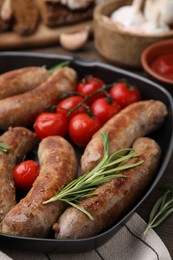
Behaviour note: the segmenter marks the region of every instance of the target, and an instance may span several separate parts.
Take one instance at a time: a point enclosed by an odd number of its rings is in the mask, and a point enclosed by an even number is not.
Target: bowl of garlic
[[[108,0],[98,5],[94,11],[94,24],[93,28],[95,48],[101,56],[113,64],[125,67],[132,67],[136,68],[141,67],[141,55],[144,49],[156,42],[168,39],[173,37],[173,0]]]

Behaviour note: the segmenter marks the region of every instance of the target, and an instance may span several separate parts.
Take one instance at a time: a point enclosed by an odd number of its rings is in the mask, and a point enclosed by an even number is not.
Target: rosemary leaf
[[[153,208],[150,214],[149,219],[150,222],[154,220],[156,220],[154,219],[158,216],[159,212],[162,212],[162,210],[166,202],[167,196],[169,192],[168,190],[167,192],[166,192],[158,199]],[[157,213],[158,211],[158,215]]]
[[[111,167],[122,162],[123,161],[129,160],[131,158],[137,157],[135,153],[129,153],[129,154],[122,156],[115,160],[114,158],[114,161],[109,162],[109,159],[108,162],[107,167]]]
[[[167,203],[166,202],[168,194],[169,196],[169,191],[165,192],[165,193],[162,197],[162,199],[160,205],[160,210],[163,210],[166,206],[167,208]],[[168,203],[169,205],[169,202]]]
[[[173,204],[172,207],[170,209],[166,209],[168,210],[164,213],[166,214],[161,215],[163,216],[159,218],[160,219],[151,226],[156,227],[163,223],[165,219],[167,219],[172,212],[173,214]]]
[[[57,71],[57,70],[66,66],[69,66],[70,62],[71,61],[65,61],[61,63],[57,65],[56,65],[49,69],[49,73],[52,74]]]
[[[104,156],[107,157],[109,152],[109,144],[108,133],[107,132],[105,133],[101,133],[101,137],[103,142],[104,148]]]
[[[164,222],[166,218],[168,218],[171,213],[172,215],[173,211],[173,192],[170,190],[168,190],[157,200],[153,208],[150,213],[149,220],[146,228],[144,232],[145,235],[147,233],[149,229],[154,228],[158,226]]]
[[[124,148],[122,149],[121,149],[113,153],[113,154],[109,156],[109,161],[112,161],[116,159],[117,158],[121,158],[122,155],[124,155],[124,153],[131,152],[135,150],[132,148]]]
[[[10,150],[10,146],[6,145],[2,142],[0,142],[0,151],[7,152]]]
[[[122,174],[112,174],[114,175],[110,174],[112,175],[106,176],[103,178],[101,175],[99,179],[98,177],[97,179],[92,181],[92,184],[95,188],[97,185],[97,187],[116,178],[126,178],[126,176]],[[93,189],[95,189],[94,187]]]
[[[155,216],[159,210],[160,208],[160,206],[162,202],[162,197],[158,199],[151,211],[149,217],[149,222],[152,222]]]
[[[141,161],[136,163],[130,164],[126,164],[119,166],[114,169],[113,170],[117,172],[120,171],[122,171],[128,169],[133,168],[142,164],[144,161]],[[106,175],[106,172],[105,173]]]
[[[80,195],[81,196],[86,193],[88,193],[94,190],[94,188],[88,188],[81,190],[73,191],[70,193],[69,191],[68,196],[69,200],[71,197],[76,197],[76,195]]]

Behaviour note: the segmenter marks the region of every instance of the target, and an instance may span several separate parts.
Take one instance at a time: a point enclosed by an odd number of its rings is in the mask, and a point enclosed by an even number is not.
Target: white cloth
[[[0,252],[0,260],[12,260],[12,258],[11,258],[1,251]]]
[[[172,259],[166,247],[163,242],[154,230],[150,229],[145,235],[143,234],[146,226],[146,224],[142,218],[136,213],[130,218],[130,219],[119,231],[114,237],[113,243],[108,242],[107,248],[104,248],[104,250],[112,250],[117,253],[114,256],[114,260],[170,260]],[[102,254],[99,249],[100,254]]]

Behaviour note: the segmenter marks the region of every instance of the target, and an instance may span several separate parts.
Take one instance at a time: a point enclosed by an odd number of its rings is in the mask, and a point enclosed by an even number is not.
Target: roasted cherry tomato
[[[35,161],[31,160],[26,160],[28,161],[24,161],[14,167],[13,172],[13,176],[16,187],[23,190],[27,190],[27,191],[31,188],[33,183],[37,177],[39,173],[39,166]]]
[[[59,135],[64,137],[66,134],[68,129],[68,125],[67,118],[64,114],[58,113],[52,113],[44,112],[46,113],[41,113],[36,119],[34,125],[34,129],[36,134],[39,139],[42,139],[48,136]]]
[[[100,98],[94,101],[91,106],[91,110],[95,116],[99,119],[102,124],[103,124],[120,111],[120,107],[114,100],[110,100],[110,102],[107,98],[103,97],[105,98]]]
[[[69,123],[69,135],[72,141],[76,144],[83,147],[87,145],[87,144],[90,140],[92,136],[101,126],[101,122],[95,117],[90,117],[89,115],[85,113],[80,113],[82,114],[78,114],[73,117],[72,118]]]
[[[110,96],[123,108],[130,104],[138,101],[141,100],[141,94],[139,90],[133,85],[129,84],[125,82],[120,82],[115,84],[114,84],[110,91]]]
[[[61,113],[65,115],[66,117],[67,115],[69,110],[71,110],[76,107],[79,103],[83,101],[85,99],[81,96],[73,96],[66,98],[58,103],[57,105],[58,107],[56,110],[57,113]],[[69,119],[76,114],[86,112],[86,108],[85,107],[81,105],[82,106],[80,106],[71,113],[68,118]]]
[[[101,80],[101,79],[94,77],[90,75],[89,75],[82,79],[82,80],[77,86],[77,91],[82,94],[86,96],[90,95],[94,93],[104,85],[105,85],[104,81]],[[90,104],[95,100],[98,98],[103,97],[105,96],[104,92],[101,92],[88,99],[88,104]]]

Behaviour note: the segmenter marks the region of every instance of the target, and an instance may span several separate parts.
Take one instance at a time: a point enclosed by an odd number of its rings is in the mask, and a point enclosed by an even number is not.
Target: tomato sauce
[[[153,70],[153,71],[162,76],[168,79],[169,79],[173,80],[173,54],[164,54],[166,55],[162,55],[157,58],[157,59],[152,62],[151,67]]]

